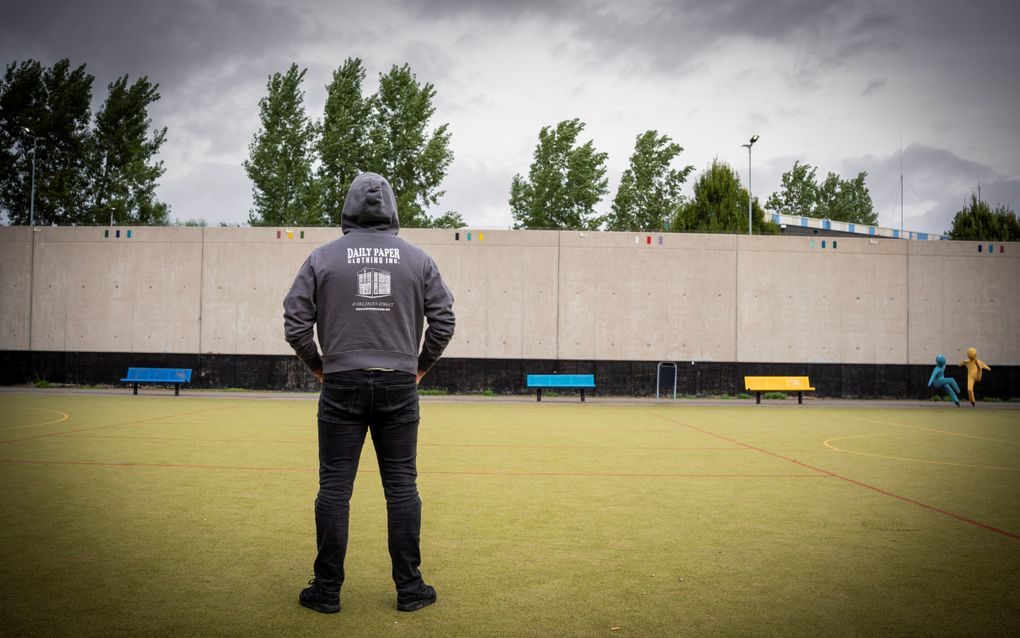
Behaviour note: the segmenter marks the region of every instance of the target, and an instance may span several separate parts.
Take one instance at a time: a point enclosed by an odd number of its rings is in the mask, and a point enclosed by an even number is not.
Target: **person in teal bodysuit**
[[[944,389],[959,408],[960,406],[957,393],[961,392],[956,380],[951,377],[945,378],[946,357],[942,354],[936,355],[936,365],[932,373],[928,383],[928,387],[934,387],[939,390]]]

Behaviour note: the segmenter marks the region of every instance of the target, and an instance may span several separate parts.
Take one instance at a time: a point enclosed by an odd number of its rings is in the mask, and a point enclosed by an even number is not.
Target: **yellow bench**
[[[808,376],[793,377],[779,376],[744,376],[746,390],[756,392],[756,403],[761,404],[761,392],[797,392],[798,404],[802,404],[802,393],[806,391],[814,391],[815,387],[811,387]]]

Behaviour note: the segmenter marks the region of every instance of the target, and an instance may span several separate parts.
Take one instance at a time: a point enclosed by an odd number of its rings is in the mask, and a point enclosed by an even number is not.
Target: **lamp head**
[[[750,140],[749,144],[752,145],[759,139],[759,135],[755,134],[750,138]]]

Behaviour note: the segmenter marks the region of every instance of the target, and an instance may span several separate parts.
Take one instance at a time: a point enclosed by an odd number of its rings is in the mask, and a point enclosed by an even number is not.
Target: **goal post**
[[[677,384],[677,366],[676,362],[658,362],[656,370],[656,401],[658,402],[662,396],[672,388],[672,400],[676,402]]]

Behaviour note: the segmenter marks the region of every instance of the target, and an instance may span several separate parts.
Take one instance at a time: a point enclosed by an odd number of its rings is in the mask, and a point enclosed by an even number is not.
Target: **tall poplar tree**
[[[77,221],[87,224],[106,224],[112,218],[117,223],[164,225],[168,223],[168,206],[156,200],[154,191],[158,180],[165,172],[163,162],[154,159],[166,138],[166,127],[149,132],[152,124],[148,116],[148,106],[160,99],[157,86],[143,76],[130,84],[126,75],[110,83],[108,96],[102,108],[97,114],[89,162],[90,184],[90,200]]]
[[[596,151],[591,140],[579,145],[577,140],[585,125],[577,118],[560,122],[554,127],[542,127],[527,178],[515,174],[511,184],[510,205],[516,228],[535,229],[597,229],[603,221],[593,209],[608,191],[605,165],[607,153]]]
[[[249,148],[249,157],[243,165],[253,184],[254,206],[248,219],[252,225],[316,225],[324,222],[319,206],[318,194],[312,170],[317,132],[317,125],[306,116],[304,109],[304,92],[300,87],[306,72],[293,63],[285,74],[273,73],[267,83],[267,95],[259,101],[261,128],[257,131]]]
[[[649,130],[637,137],[629,167],[624,172],[607,221],[607,230],[622,231],[667,231],[682,208],[685,199],[681,192],[682,186],[693,167],[689,165],[679,169],[671,168],[671,163],[684,150],[665,135],[659,136],[656,130]]]
[[[447,124],[441,124],[430,131],[430,122],[436,110],[433,101],[437,92],[431,83],[420,84],[406,63],[399,67],[395,65],[386,73],[380,75],[378,92],[372,98],[369,136],[370,150],[367,168],[388,178],[396,196],[401,225],[407,227],[428,227],[433,223],[426,211],[446,193],[439,188],[454,157],[449,147],[450,137]]]
[[[317,148],[321,162],[317,172],[322,213],[331,225],[339,226],[343,204],[350,185],[354,178],[369,167],[369,147],[368,132],[371,121],[372,99],[364,97],[362,87],[366,73],[360,58],[348,58],[341,67],[334,71],[327,92],[321,135],[318,140]]]

